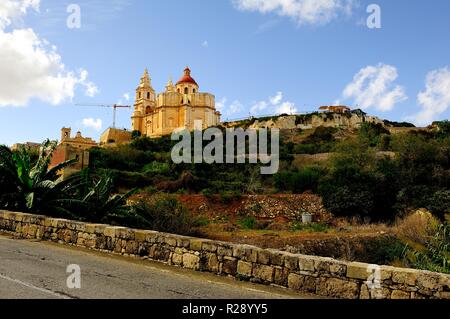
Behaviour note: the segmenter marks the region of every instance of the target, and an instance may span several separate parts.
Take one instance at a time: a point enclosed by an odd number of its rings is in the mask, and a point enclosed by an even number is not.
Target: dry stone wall
[[[301,255],[268,249],[264,250],[256,247],[143,230],[139,230],[100,224],[92,224],[29,214],[0,211],[0,230],[21,238],[45,240],[119,254],[144,258],[198,271],[203,271],[258,283],[285,287],[300,292],[306,292],[328,297],[354,299],[404,299],[435,298],[450,299],[450,276],[431,272],[340,261],[328,258]]]

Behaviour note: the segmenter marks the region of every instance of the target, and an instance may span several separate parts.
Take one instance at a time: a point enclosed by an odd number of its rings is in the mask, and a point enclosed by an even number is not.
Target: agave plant
[[[53,153],[57,146],[56,142],[47,140],[41,145],[37,161],[33,163],[31,158],[31,154],[27,149],[23,148],[16,152],[13,152],[5,146],[0,146],[0,175],[4,184],[1,196],[3,200],[0,203],[5,208],[13,207],[23,209],[30,212],[47,213],[61,212],[65,209],[59,205],[58,201],[65,198],[75,186],[75,178],[70,178],[63,181],[57,173],[76,162],[76,160],[69,160],[49,169],[50,163]]]
[[[137,192],[137,190],[132,190],[125,194],[120,194],[112,195],[114,188],[113,179],[111,175],[106,175],[97,180],[90,178],[90,180],[94,182],[92,187],[88,187],[88,191],[78,202],[79,207],[84,211],[82,218],[95,222],[108,222],[116,216],[120,216],[128,214],[130,207],[126,205],[126,200],[131,196]]]

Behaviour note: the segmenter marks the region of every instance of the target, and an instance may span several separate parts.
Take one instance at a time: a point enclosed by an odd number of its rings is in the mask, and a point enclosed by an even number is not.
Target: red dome
[[[194,84],[198,86],[198,85],[194,79],[192,78],[190,74],[191,72],[188,66],[184,71],[184,75],[177,83],[177,85],[185,83],[189,83]]]

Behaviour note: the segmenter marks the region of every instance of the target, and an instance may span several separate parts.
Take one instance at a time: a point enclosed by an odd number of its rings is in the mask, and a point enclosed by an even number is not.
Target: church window
[[[147,95],[147,99],[150,99],[150,93],[148,91]]]
[[[188,89],[187,86],[184,90],[184,94],[188,94]]]
[[[196,89],[193,89],[193,93],[196,93]]]

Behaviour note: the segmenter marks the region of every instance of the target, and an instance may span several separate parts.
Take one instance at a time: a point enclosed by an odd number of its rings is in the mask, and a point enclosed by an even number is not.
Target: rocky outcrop
[[[362,112],[354,112],[350,113],[315,113],[300,115],[284,115],[271,117],[267,118],[251,119],[240,121],[225,123],[225,126],[230,127],[242,127],[255,129],[270,128],[274,128],[290,130],[295,129],[314,129],[321,126],[326,127],[357,129],[363,123],[371,123],[385,125],[383,121],[376,117],[367,115]]]

